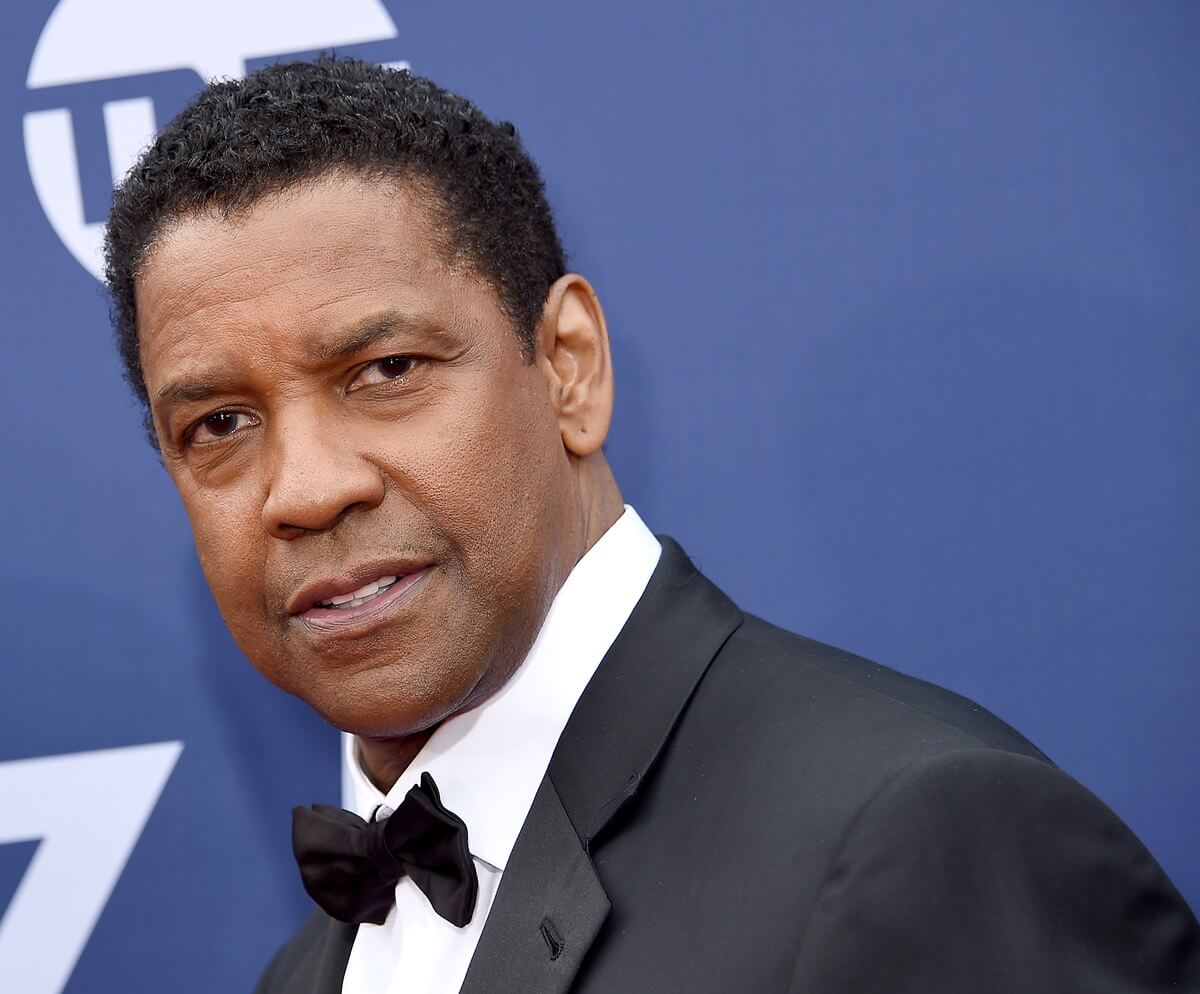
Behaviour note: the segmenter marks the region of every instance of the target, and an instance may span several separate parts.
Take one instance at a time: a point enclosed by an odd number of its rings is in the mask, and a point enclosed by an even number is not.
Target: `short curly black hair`
[[[105,232],[106,280],[112,300],[112,317],[126,378],[141,402],[150,439],[156,443],[139,353],[135,293],[137,272],[165,226],[182,217],[209,211],[235,217],[265,196],[338,170],[374,178],[396,178],[425,184],[433,196],[432,210],[446,237],[446,251],[494,287],[503,310],[515,326],[525,358],[532,361],[536,329],[549,286],[565,273],[565,256],[538,170],[509,122],[493,122],[471,102],[405,70],[395,70],[359,60],[326,56],[315,61],[273,64],[242,79],[212,82],[163,130],[116,189]]]

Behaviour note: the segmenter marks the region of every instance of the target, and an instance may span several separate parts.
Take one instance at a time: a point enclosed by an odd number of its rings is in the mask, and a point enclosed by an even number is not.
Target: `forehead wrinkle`
[[[216,286],[230,292],[229,300],[247,299],[241,287],[260,283],[265,276],[273,286],[281,286],[302,282],[314,273],[325,275],[351,271],[357,268],[351,248],[374,248],[348,231],[338,238],[338,224],[323,225],[319,241],[299,245],[294,237],[289,239],[285,251],[256,251],[256,244],[265,238],[274,242],[274,218],[266,217],[256,224],[248,222],[231,223],[217,218],[202,216],[182,219],[150,248],[138,272],[139,288],[156,269],[175,286],[175,297],[187,298]]]
[[[313,320],[315,315],[328,308],[337,306],[375,288],[365,275],[350,285],[343,284],[336,294],[318,302],[310,301],[311,291],[319,288],[316,279],[308,274],[297,274],[284,279],[273,280],[268,288],[254,287],[248,283],[233,295],[221,288],[214,296],[213,279],[200,278],[171,296],[169,313],[156,330],[160,354],[170,353],[181,346],[186,353],[193,346],[203,346],[208,339],[203,330],[215,326],[240,328],[239,342],[248,345],[299,329],[305,338],[311,337],[311,330],[323,324]],[[255,274],[250,266],[231,267],[230,272]],[[340,271],[349,272],[356,267],[344,266]]]

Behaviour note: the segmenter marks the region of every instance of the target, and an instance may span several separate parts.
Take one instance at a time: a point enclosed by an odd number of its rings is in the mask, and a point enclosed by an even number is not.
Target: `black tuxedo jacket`
[[[520,835],[463,986],[463,994],[741,994],[746,991],[803,994],[998,994],[1200,992],[1200,926],[1151,856],[1114,814],[1003,722],[961,697],[747,617],[693,567],[679,547],[668,539],[648,589],[572,713]],[[355,930],[317,912],[277,955],[257,988],[263,994],[338,994]]]

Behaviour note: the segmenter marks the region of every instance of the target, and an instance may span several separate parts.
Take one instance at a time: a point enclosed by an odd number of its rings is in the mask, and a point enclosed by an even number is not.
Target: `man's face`
[[[222,614],[242,650],[272,682],[306,700],[336,726],[372,738],[413,734],[486,697],[508,677],[527,650],[552,599],[581,550],[576,487],[554,409],[544,356],[529,364],[493,290],[474,274],[446,263],[438,233],[412,186],[395,182],[325,178],[263,201],[235,221],[203,216],[178,222],[155,246],[136,286],[141,357],[162,453],[190,517],[199,557]]]

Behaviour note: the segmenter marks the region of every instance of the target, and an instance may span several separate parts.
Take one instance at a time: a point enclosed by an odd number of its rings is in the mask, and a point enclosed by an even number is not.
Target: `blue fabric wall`
[[[290,805],[339,797],[336,734],[256,677],[223,630],[193,556],[187,523],[121,382],[91,250],[112,182],[148,114],[164,123],[204,78],[325,46],[411,66],[515,121],[544,170],[575,268],[593,278],[611,318],[620,407],[609,451],[628,498],[656,530],[672,533],[747,610],[971,695],[1025,732],[1132,824],[1193,904],[1199,907],[1200,517],[1200,56],[1200,6],[1189,2],[915,3],[460,3],[101,0],[33,0],[4,8],[0,89],[8,140],[0,147],[0,195],[4,221],[0,561],[0,912],[0,989],[30,994],[242,991],[307,908],[287,848]]]

